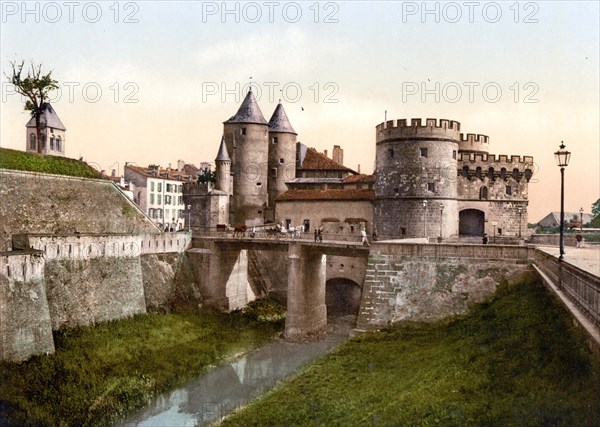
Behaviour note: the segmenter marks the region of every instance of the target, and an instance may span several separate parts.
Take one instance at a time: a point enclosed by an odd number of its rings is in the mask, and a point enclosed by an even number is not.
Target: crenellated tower
[[[258,225],[264,222],[265,210],[268,206],[267,181],[269,127],[257,103],[251,88],[238,110],[236,114],[224,123],[224,139],[226,148],[231,159],[232,189],[232,194],[230,206],[230,217],[232,225]]]
[[[275,218],[274,213],[275,199],[281,194],[288,190],[285,182],[294,178],[296,173],[296,152],[297,134],[293,128],[286,114],[284,107],[280,102],[277,106],[269,122],[268,176],[268,201],[269,209],[266,218],[267,222],[274,222]]]
[[[376,127],[376,175],[375,190],[376,198],[374,210],[375,225],[380,235],[395,238],[418,237],[446,237],[457,234],[457,192],[456,179],[457,161],[460,139],[460,123],[449,120],[428,118],[423,125],[421,119],[412,119],[409,125],[405,119],[384,122]]]

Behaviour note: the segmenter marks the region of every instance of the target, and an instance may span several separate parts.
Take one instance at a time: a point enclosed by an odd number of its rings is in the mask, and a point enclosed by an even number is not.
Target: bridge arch
[[[345,277],[336,277],[326,280],[326,304],[328,316],[335,316],[358,315],[360,306],[362,291],[361,286],[354,281]]]
[[[483,211],[476,209],[464,209],[459,212],[459,234],[462,236],[481,236],[484,234],[485,226],[485,214]]]

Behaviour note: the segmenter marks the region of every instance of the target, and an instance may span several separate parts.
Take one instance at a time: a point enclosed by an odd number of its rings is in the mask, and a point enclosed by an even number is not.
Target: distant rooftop
[[[152,178],[160,178],[184,182],[188,182],[195,181],[197,177],[184,171],[179,171],[176,169],[164,169],[157,165],[150,165],[147,167],[142,167],[130,164],[126,164],[125,167],[130,169],[144,176]]]
[[[286,201],[319,200],[324,201],[333,200],[337,201],[342,200],[355,201],[359,201],[363,200],[367,201],[371,201],[375,199],[375,194],[374,190],[368,189],[291,189],[280,195],[276,200],[277,202]]]
[[[299,169],[304,170],[329,170],[346,171],[350,173],[356,174],[356,172],[349,168],[336,162],[313,148],[308,148],[305,155],[301,165]]]

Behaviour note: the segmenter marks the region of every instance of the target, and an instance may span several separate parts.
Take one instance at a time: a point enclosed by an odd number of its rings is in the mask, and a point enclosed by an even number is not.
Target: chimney
[[[343,151],[339,145],[334,145],[333,148],[332,154],[332,158],[335,162],[340,164],[343,165]]]
[[[171,163],[168,163],[168,170],[171,171]]]
[[[360,164],[358,164],[357,171],[359,175],[361,173]]]
[[[328,151],[326,150],[325,149],[323,153],[326,158],[328,155]]]
[[[111,175],[112,177],[116,177],[116,170],[114,169],[111,170]]]
[[[182,172],[184,168],[185,164],[186,163],[182,160],[178,160],[178,164],[177,168],[179,172]]]

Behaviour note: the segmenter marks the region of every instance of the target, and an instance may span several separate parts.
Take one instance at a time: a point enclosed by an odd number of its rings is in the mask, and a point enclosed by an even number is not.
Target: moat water
[[[280,380],[288,376],[307,363],[331,350],[350,337],[355,316],[349,316],[329,320],[333,331],[319,340],[299,343],[280,341],[272,342],[241,357],[230,363],[223,365],[182,387],[159,397],[146,408],[136,413],[117,425],[123,427],[141,426],[152,427],[169,427],[205,425],[216,421],[246,404],[272,387]]]

